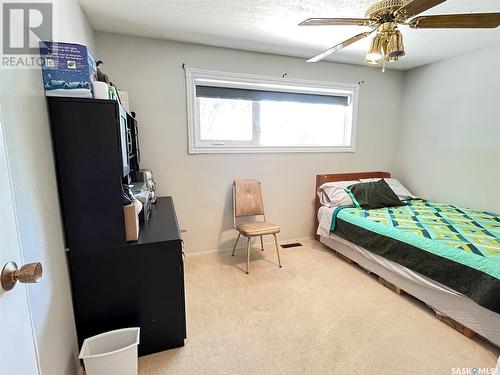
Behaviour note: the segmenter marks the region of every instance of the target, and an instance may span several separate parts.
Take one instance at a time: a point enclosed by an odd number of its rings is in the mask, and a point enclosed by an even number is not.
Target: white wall
[[[59,207],[46,103],[41,82],[41,73],[39,69],[24,69],[8,70],[0,69],[0,102],[13,175],[14,194],[16,198],[23,254],[25,262],[42,261],[44,268],[44,274],[40,283],[29,287],[29,295],[42,375],[69,374],[75,373],[77,348],[75,328]],[[54,40],[74,42],[93,45],[93,34],[79,6],[75,1],[54,2]]]
[[[397,172],[416,194],[439,201],[450,202],[468,207],[500,212],[500,42],[488,48],[459,56],[406,72],[404,88],[403,126],[401,130],[398,152],[399,161]]]
[[[402,90],[402,72],[389,71],[382,75],[379,69],[332,63],[309,64],[302,59],[219,48],[103,33],[96,33],[96,53],[104,62],[103,69],[119,87],[129,91],[132,110],[136,111],[139,124],[143,167],[153,169],[158,184],[159,195],[173,195],[181,227],[188,230],[185,237],[188,252],[231,247],[235,238],[232,221],[231,182],[237,178],[257,178],[262,181],[264,198],[268,220],[282,226],[281,239],[301,238],[312,234],[315,191],[315,174],[351,171],[392,170],[394,166],[393,152]],[[188,155],[185,86],[184,71],[180,68],[184,61],[188,67],[234,72],[275,76],[279,77],[287,71],[288,77],[346,83],[354,83],[364,80],[360,93],[357,135],[357,151],[352,153]]]

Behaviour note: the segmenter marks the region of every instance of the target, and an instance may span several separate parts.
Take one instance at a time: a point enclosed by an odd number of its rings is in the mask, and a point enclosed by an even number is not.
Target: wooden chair
[[[266,222],[260,185],[260,181],[256,180],[237,180],[233,182],[233,217],[234,227],[239,233],[233,249],[232,256],[234,256],[235,250],[241,235],[247,238],[247,258],[246,273],[249,274],[250,246],[251,237],[260,237],[261,246],[261,250],[264,251],[262,236],[272,234],[274,237],[279,267],[281,268],[280,256],[277,241],[276,233],[280,233],[280,227]],[[237,218],[250,216],[263,216],[264,220],[260,221],[244,222],[237,225]]]

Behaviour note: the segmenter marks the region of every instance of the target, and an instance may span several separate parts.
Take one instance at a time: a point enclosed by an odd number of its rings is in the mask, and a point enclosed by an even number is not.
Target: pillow
[[[374,182],[357,183],[346,188],[346,192],[350,195],[357,208],[372,209],[386,207],[402,206],[404,205],[390,187],[385,180],[381,179],[381,180]]]
[[[320,200],[321,204],[328,207],[332,207],[344,205],[354,205],[353,201],[345,190],[345,188],[349,186],[360,182],[357,180],[353,180],[351,181],[339,181],[322,184],[317,190],[317,194]]]
[[[401,200],[406,200],[418,197],[414,195],[400,183],[400,181],[394,178],[386,178],[382,180],[385,180],[389,186],[399,198]],[[372,182],[379,181],[382,179],[378,178],[371,178],[369,179],[360,179],[361,182]]]

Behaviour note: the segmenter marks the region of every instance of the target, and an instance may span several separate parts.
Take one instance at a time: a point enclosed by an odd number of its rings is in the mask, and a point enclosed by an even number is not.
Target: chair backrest
[[[264,215],[264,210],[262,196],[261,192],[260,181],[256,180],[235,180],[233,183],[233,197],[234,217],[252,216],[259,215]]]

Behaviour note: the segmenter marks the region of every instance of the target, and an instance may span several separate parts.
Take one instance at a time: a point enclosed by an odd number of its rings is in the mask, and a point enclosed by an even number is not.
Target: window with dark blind
[[[187,70],[186,75],[187,80],[189,140],[189,153],[240,152],[297,152],[354,151],[355,120],[357,100],[357,85],[339,85],[330,83],[222,73],[191,70]]]

